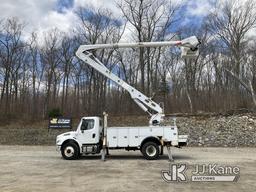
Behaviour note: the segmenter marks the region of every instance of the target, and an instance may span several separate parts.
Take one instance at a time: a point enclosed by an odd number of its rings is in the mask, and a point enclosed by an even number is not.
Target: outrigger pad
[[[170,146],[166,146],[168,156],[168,160],[171,162],[175,161],[174,160],[172,155]]]

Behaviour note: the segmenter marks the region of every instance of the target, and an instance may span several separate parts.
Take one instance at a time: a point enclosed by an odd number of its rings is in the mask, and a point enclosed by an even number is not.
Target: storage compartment
[[[130,128],[129,131],[129,147],[136,147],[140,145],[139,133],[139,129],[137,128]]]
[[[124,128],[117,129],[118,131],[118,147],[127,147],[129,142],[128,141],[128,129]]]
[[[117,129],[107,129],[107,139],[108,147],[116,147],[117,145],[118,140],[118,136]]]

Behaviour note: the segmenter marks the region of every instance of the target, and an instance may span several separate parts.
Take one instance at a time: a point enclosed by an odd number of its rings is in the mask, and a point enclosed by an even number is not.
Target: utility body
[[[161,153],[163,155],[163,148],[166,146],[169,158],[172,159],[170,148],[171,146],[178,147],[186,145],[188,136],[186,135],[178,135],[178,131],[175,120],[173,125],[166,126],[164,123],[165,115],[162,107],[151,99],[121,79],[113,73],[102,63],[95,57],[91,51],[97,49],[103,49],[110,48],[115,49],[120,48],[143,47],[177,46],[181,47],[181,53],[182,57],[191,59],[198,56],[198,46],[200,43],[196,37],[193,36],[186,39],[179,41],[148,42],[130,43],[107,44],[81,45],[76,52],[77,57],[114,82],[129,92],[131,97],[139,107],[150,115],[149,126],[121,127],[107,127],[107,115],[105,112],[103,119],[99,117],[83,117],[78,126],[76,131],[67,132],[57,136],[56,141],[57,148],[61,153],[64,159],[77,159],[80,155],[95,154],[101,153],[103,161],[105,160],[105,156],[108,151],[114,149],[140,150],[145,158],[149,160],[157,159]]]

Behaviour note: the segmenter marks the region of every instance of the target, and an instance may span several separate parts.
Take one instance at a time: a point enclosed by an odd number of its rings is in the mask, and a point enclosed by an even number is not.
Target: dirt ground
[[[162,156],[159,160],[151,161],[144,160],[139,151],[132,152],[128,152],[120,150],[116,151],[111,151],[111,156],[104,162],[100,160],[100,156],[90,156],[84,157],[79,160],[69,161],[62,159],[59,153],[56,152],[54,146],[11,146],[1,145],[0,156],[0,191],[5,192],[9,191],[18,192],[22,191],[27,192],[43,191],[52,192],[50,191],[58,192],[73,191],[75,192],[100,191],[179,191],[187,192],[188,191],[247,191],[255,191],[256,187],[256,148],[193,148],[173,149],[174,163],[185,163],[191,166],[198,164],[207,164],[212,163],[236,166],[240,167],[240,179],[236,182],[193,182],[189,181],[185,183],[168,183],[162,180],[161,175],[161,170],[168,170],[169,164],[167,156]]]

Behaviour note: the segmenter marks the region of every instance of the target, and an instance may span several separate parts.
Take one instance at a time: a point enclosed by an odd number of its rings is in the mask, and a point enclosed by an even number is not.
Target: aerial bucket
[[[196,59],[199,55],[199,50],[198,48],[192,49],[188,47],[181,47],[181,58],[186,59]]]

